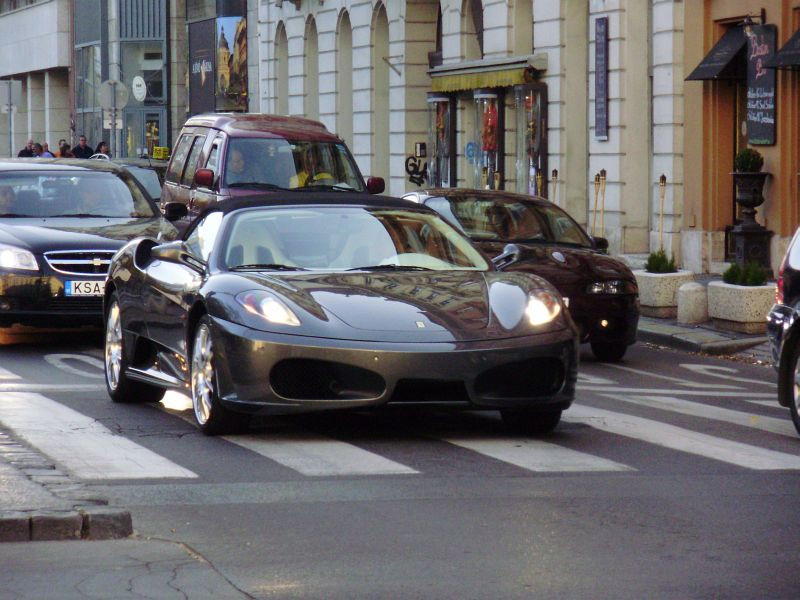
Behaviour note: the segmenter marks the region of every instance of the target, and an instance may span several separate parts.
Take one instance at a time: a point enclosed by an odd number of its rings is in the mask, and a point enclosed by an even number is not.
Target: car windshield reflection
[[[465,237],[437,216],[429,213],[400,209],[373,209],[360,207],[254,208],[235,215],[222,255],[225,265],[233,271],[264,265],[263,270],[294,269],[339,271],[400,271],[488,270],[487,262]]]

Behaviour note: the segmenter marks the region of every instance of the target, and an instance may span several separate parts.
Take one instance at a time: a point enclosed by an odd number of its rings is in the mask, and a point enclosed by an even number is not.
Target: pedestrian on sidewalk
[[[44,147],[48,144],[34,143],[34,152],[36,157],[43,158],[54,158],[54,156],[48,149]]]
[[[59,149],[59,157],[64,158],[74,158],[74,154],[71,152],[70,147],[66,142],[67,141],[60,140],[60,144]]]
[[[89,159],[94,153],[91,148],[87,143],[87,139],[85,135],[79,135],[79,144],[73,147],[71,151],[75,158]]]
[[[18,157],[34,157],[34,139],[29,139],[26,144],[26,145],[23,149],[18,152]]]
[[[103,154],[109,157],[111,157],[108,144],[104,141],[100,141],[96,146],[94,154]]]
[[[42,156],[50,158],[54,158],[57,156],[50,151],[48,142],[43,142],[42,145],[43,149],[43,153]]]

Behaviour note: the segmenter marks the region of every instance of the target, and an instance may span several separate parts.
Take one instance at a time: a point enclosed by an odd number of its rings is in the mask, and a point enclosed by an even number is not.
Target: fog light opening
[[[10,301],[3,299],[1,300],[0,301],[0,310],[3,311],[7,311],[11,310],[12,307]]]

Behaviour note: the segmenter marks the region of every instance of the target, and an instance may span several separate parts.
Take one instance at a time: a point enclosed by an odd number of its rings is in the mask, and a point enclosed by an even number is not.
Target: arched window
[[[277,114],[288,115],[289,110],[288,95],[289,80],[288,75],[288,41],[284,24],[279,22],[275,38],[275,51],[276,71],[275,92],[276,102],[275,111]]]
[[[462,22],[461,26],[462,36],[462,52],[464,60],[473,60],[482,59],[484,51],[483,36],[483,8],[481,0],[463,0],[462,9]]]
[[[372,175],[389,179],[389,122],[390,118],[389,101],[389,31],[387,13],[383,4],[379,3],[376,8],[373,19],[372,38],[372,114]]]
[[[352,56],[352,28],[348,13],[344,10],[340,17],[337,38],[338,42],[337,55],[337,120],[336,125],[338,134],[351,148],[353,143],[353,104],[352,100],[353,90],[352,71],[353,67]]]
[[[304,56],[305,61],[304,70],[304,112],[306,117],[313,119],[319,119],[319,70],[318,47],[318,37],[315,21],[312,16],[308,21],[306,25],[305,35]]]

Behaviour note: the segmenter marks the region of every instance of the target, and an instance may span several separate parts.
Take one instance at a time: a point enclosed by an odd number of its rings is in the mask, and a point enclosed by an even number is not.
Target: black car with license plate
[[[8,159],[0,162],[0,327],[8,327],[14,324],[60,326],[100,323],[102,316],[102,298],[104,283],[112,257],[123,244],[134,237],[149,236],[166,241],[176,238],[177,231],[166,219],[136,178],[126,170],[106,161],[29,159]]]

